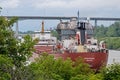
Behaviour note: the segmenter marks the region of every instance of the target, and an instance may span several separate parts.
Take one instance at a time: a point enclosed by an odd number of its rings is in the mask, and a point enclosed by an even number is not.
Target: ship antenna
[[[80,27],[80,19],[79,15],[79,11],[78,9],[77,18],[78,16],[77,20],[78,22],[77,23],[77,27]]]
[[[79,17],[80,19],[79,14],[79,9],[78,11],[78,15],[77,13],[78,19],[78,23],[79,21]]]

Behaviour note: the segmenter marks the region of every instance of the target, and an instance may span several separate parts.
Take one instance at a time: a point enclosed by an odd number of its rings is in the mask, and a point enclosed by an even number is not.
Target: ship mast
[[[76,31],[78,32],[76,33],[78,38],[78,45],[81,44],[81,38],[80,31]],[[77,27],[79,30],[80,26],[79,15],[79,11],[78,9],[77,18],[78,16],[77,21]]]
[[[78,19],[77,28],[79,32],[80,38],[79,36],[80,40],[79,38],[80,41],[79,41],[81,45],[84,45],[85,43],[85,22],[80,22],[79,19],[80,19],[79,16],[79,10],[78,13]]]
[[[41,33],[44,33],[44,21],[42,21],[42,26]]]
[[[79,10],[77,16],[78,14],[78,23],[79,21]]]

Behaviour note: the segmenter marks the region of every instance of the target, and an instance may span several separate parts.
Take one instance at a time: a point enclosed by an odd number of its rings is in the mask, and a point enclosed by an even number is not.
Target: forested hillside
[[[97,26],[94,30],[94,34],[95,32],[94,36],[97,37],[120,37],[120,22],[115,22],[115,23],[107,27],[103,25],[99,26]]]
[[[107,47],[107,48],[111,49],[115,49],[120,50],[120,43],[119,45],[120,39],[120,22],[116,22],[111,25],[107,27],[102,25],[95,28],[94,31],[94,36],[98,38],[99,40],[103,40],[106,41]]]

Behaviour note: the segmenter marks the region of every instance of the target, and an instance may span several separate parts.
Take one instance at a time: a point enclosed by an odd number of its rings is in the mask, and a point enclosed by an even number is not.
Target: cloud
[[[90,9],[105,8],[105,7],[108,8],[115,7],[120,8],[120,4],[119,6],[120,1],[118,0],[37,0],[33,2],[33,6],[37,8],[57,8],[70,9],[74,8],[85,9]]]
[[[18,0],[0,0],[0,6],[3,8],[15,8],[19,6],[20,1]]]
[[[13,16],[13,14],[18,15],[48,15],[53,16],[57,15],[62,16],[60,15],[71,16],[76,15],[76,13],[79,9],[80,13],[80,15],[83,16],[116,16],[114,17],[119,16],[120,8],[120,4],[119,6],[120,0],[0,0],[0,6],[7,9],[10,15],[10,12]],[[14,9],[11,9],[12,8]]]

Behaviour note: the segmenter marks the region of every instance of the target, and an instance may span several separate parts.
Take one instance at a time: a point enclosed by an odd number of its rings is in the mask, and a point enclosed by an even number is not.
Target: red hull
[[[60,58],[60,57],[64,59],[65,61],[68,57],[71,58],[72,61],[74,61],[78,58],[83,58],[84,62],[89,64],[91,68],[96,70],[100,69],[100,67],[107,64],[108,58],[108,53],[100,52],[87,52],[73,53],[66,52],[64,53],[52,53],[53,49],[53,47],[51,46],[35,46],[36,52],[37,53],[47,52],[54,56],[56,58]]]
[[[89,52],[85,53],[69,53],[59,54],[61,53],[55,54],[51,54],[54,55],[55,58],[59,58],[60,57],[64,59],[67,59],[68,57],[71,58],[72,61],[74,61],[78,58],[84,58],[82,59],[86,62],[84,63],[88,63],[92,69],[94,69],[99,70],[101,66],[106,65],[108,60],[108,53],[96,52]]]
[[[53,50],[53,46],[46,46],[48,45],[44,46],[42,46],[36,45],[38,46],[34,46],[34,47],[36,51],[36,53],[40,53],[45,52],[51,53]]]

